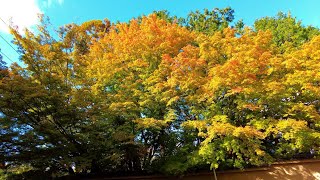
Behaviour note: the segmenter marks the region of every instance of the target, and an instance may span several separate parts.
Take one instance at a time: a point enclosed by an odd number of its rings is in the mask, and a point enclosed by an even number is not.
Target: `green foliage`
[[[170,16],[170,13],[166,10],[162,10],[160,11],[156,11],[152,12],[157,15],[156,16],[160,19],[162,19],[168,22],[172,23],[176,23],[183,26],[186,22],[186,20],[184,18],[180,17],[179,18],[176,16]]]
[[[165,10],[159,11],[154,11],[153,13],[157,15],[158,18],[166,20],[167,22],[180,24],[179,25],[187,28],[192,31],[204,33],[210,35],[211,35],[217,31],[223,30],[223,29],[228,27],[231,22],[233,22],[234,18],[234,10],[229,7],[223,9],[215,8],[212,10],[204,9],[203,12],[202,12],[198,10],[194,12],[190,12],[186,18],[179,17],[175,16],[171,16],[169,12]],[[244,27],[243,21],[240,21],[236,23],[235,28],[236,28],[240,30]]]
[[[229,7],[222,9],[216,8],[211,11],[205,8],[203,14],[199,11],[192,12],[188,15],[187,22],[187,28],[193,31],[201,32],[204,33],[212,35],[212,34],[218,30],[222,30],[227,27],[228,27],[229,23],[233,21],[234,19],[234,10]]]
[[[292,49],[290,48],[295,48],[299,47],[303,44],[311,40],[315,36],[320,34],[319,29],[311,26],[303,26],[301,21],[298,21],[296,18],[292,17],[290,13],[286,14],[281,12],[279,12],[276,17],[266,17],[256,20],[254,24],[254,28],[258,31],[260,30],[264,31],[268,30],[272,32],[273,38],[273,43],[277,46],[282,47],[279,49],[283,52]]]

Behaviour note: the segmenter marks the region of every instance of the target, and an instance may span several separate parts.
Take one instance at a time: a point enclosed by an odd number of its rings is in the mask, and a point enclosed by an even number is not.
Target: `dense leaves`
[[[276,18],[264,18],[255,22],[255,29],[243,28],[243,22],[236,23],[236,29],[229,26],[233,19],[233,9],[228,8],[209,11],[191,13],[187,19],[172,17],[164,10],[148,16],[143,16],[126,23],[111,24],[108,20],[101,21],[97,20],[86,22],[80,25],[72,24],[60,28],[58,40],[49,33],[46,20],[41,16],[42,23],[37,34],[27,31],[24,36],[12,29],[15,41],[20,48],[25,66],[12,65],[10,69],[2,68],[0,81],[1,141],[0,146],[1,160],[6,168],[26,167],[29,172],[43,173],[49,176],[60,176],[68,174],[101,174],[114,175],[163,173],[176,174],[200,170],[240,168],[266,165],[278,160],[301,158],[314,158],[319,156],[320,138],[320,87],[320,38],[318,29],[304,26],[294,18],[281,14]],[[281,26],[285,21],[288,25],[286,29]]]
[[[287,51],[291,50],[292,48],[296,48],[307,42],[311,40],[314,35],[319,35],[319,29],[311,26],[304,27],[301,21],[296,20],[296,18],[292,17],[290,13],[286,14],[285,13],[279,12],[276,17],[265,17],[255,21],[254,26],[256,30],[261,30],[265,31],[268,30],[272,32],[273,36],[273,43],[279,47],[280,52]]]

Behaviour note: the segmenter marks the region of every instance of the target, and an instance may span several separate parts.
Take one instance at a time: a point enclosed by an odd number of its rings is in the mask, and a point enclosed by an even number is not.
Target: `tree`
[[[139,148],[140,153],[133,164],[140,167],[142,163],[143,169],[151,170],[152,164],[157,159],[168,156],[173,153],[177,142],[176,135],[172,132],[171,117],[167,114],[173,111],[167,106],[165,100],[159,99],[156,94],[151,93],[152,84],[149,83],[151,77],[158,73],[158,69],[161,65],[164,53],[173,56],[178,54],[180,49],[194,41],[194,34],[187,30],[187,29],[160,19],[155,15],[142,17],[141,21],[133,20],[128,24],[117,24],[112,31],[101,40],[92,46],[92,50],[88,58],[91,62],[91,66],[87,69],[90,74],[96,81],[93,87],[98,96],[103,97],[109,104],[105,107],[112,111],[108,116],[110,123],[113,123],[115,136],[123,137],[118,140],[120,147],[126,148],[122,155],[127,157],[126,153],[136,151],[128,148]],[[129,162],[122,162],[124,170]],[[150,101],[151,97],[155,101]]]
[[[16,65],[12,66],[8,77],[1,79],[1,92],[1,111],[4,115],[2,119],[6,128],[3,132],[5,139],[4,155],[5,161],[16,163],[29,163],[35,168],[43,171],[49,167],[51,172],[59,171],[67,171],[70,166],[74,163],[78,165],[78,172],[84,171],[88,168],[93,168],[95,153],[89,150],[94,148],[98,145],[89,140],[95,134],[92,129],[98,130],[105,127],[103,124],[96,124],[92,120],[97,112],[92,106],[95,102],[88,90],[90,83],[87,79],[83,79],[84,75],[82,69],[86,66],[82,62],[82,55],[87,52],[86,46],[95,38],[99,38],[99,32],[104,32],[108,26],[100,21],[87,22],[81,26],[72,25],[61,30],[61,40],[57,41],[52,37],[47,29],[47,23],[41,16],[42,24],[38,28],[40,33],[36,35],[27,30],[25,36],[20,35],[17,31],[12,29],[14,35],[17,43],[23,51],[22,59],[26,65],[26,69]],[[105,143],[100,142],[99,147],[103,148]],[[90,37],[91,32],[95,35]],[[107,131],[104,136],[108,136]],[[95,151],[99,151],[98,147]]]
[[[190,12],[186,18],[179,17],[175,16],[171,16],[169,12],[165,10],[159,11],[154,11],[153,13],[159,18],[165,20],[170,23],[175,23],[188,29],[192,31],[198,32],[210,35],[213,35],[216,31],[220,31],[229,26],[229,24],[233,22],[234,18],[234,10],[229,7],[221,9],[219,8],[215,8],[211,10],[205,9],[202,12],[198,10],[194,12]],[[243,28],[244,25],[242,21],[240,21],[236,23],[235,28],[239,29],[239,30]],[[137,18],[141,20],[141,17]]]
[[[238,38],[232,35],[228,29],[222,37],[217,33],[216,37],[204,42],[202,46],[206,59],[218,59],[222,53],[225,61],[220,61],[209,70],[209,80],[206,86],[207,90],[202,96],[207,108],[201,109],[201,113],[206,121],[185,122],[185,126],[198,128],[199,136],[204,137],[197,155],[199,161],[204,160],[214,168],[221,164],[230,163],[236,167],[242,167],[250,165],[260,165],[273,159],[284,159],[297,158],[302,155],[304,157],[312,157],[317,155],[319,133],[316,125],[319,119],[318,98],[318,74],[316,69],[318,65],[316,58],[318,43],[318,37],[313,38],[310,42],[305,44],[301,49],[285,55],[278,54],[273,44],[270,32],[249,32]],[[310,150],[315,150],[315,153],[310,153]],[[306,52],[313,51],[312,55]],[[309,98],[311,93],[314,98]]]
[[[187,28],[193,31],[200,32],[212,35],[214,33],[218,30],[223,30],[223,29],[228,27],[229,23],[231,23],[234,19],[234,10],[229,7],[222,9],[216,8],[211,11],[207,10],[209,9],[204,9],[204,12],[202,13],[199,11],[192,12],[188,15],[186,25]]]
[[[268,30],[272,32],[273,38],[273,42],[276,46],[283,47],[280,48],[281,52],[287,51],[293,48],[299,47],[303,44],[311,40],[313,36],[319,35],[319,29],[311,26],[306,26],[302,25],[302,22],[297,20],[296,18],[291,16],[290,12],[287,14],[279,12],[276,17],[266,17],[259,19],[255,21],[254,26],[255,30],[259,31],[260,30],[264,31]]]

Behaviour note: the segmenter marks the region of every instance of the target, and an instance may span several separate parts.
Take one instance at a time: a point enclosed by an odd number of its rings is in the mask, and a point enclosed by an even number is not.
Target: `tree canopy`
[[[28,170],[23,177],[33,173],[48,177],[78,174],[108,175],[167,174],[180,174],[199,170],[244,168],[267,165],[275,161],[302,158],[319,158],[320,148],[320,38],[318,28],[304,26],[294,18],[283,13],[274,18],[265,17],[256,21],[254,28],[244,27],[242,20],[233,27],[234,11],[230,8],[191,12],[187,18],[172,17],[167,11],[161,11],[134,19],[126,23],[112,23],[108,20],[94,20],[79,24],[69,24],[62,27],[57,31],[59,38],[50,32],[46,18],[40,17],[41,23],[36,34],[26,29],[25,34],[20,34],[16,29],[11,30],[25,66],[14,64],[9,68],[2,68],[0,79],[0,160],[9,175],[9,169],[23,167]]]

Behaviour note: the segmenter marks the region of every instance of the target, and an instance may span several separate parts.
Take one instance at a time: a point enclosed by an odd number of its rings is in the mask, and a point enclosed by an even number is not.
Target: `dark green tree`
[[[311,26],[304,26],[301,21],[298,20],[289,13],[280,12],[274,17],[266,17],[256,20],[254,24],[255,31],[271,31],[273,36],[273,43],[277,46],[281,48],[279,49],[283,52],[290,49],[299,47],[303,44],[307,42],[313,37],[320,34],[319,29]]]
[[[191,30],[194,31],[212,35],[214,33],[218,30],[222,30],[227,27],[228,27],[230,22],[231,23],[234,19],[234,10],[229,7],[223,9],[215,8],[212,10],[204,9],[204,11],[203,12],[199,11],[191,12],[188,16],[186,20],[186,27]]]

